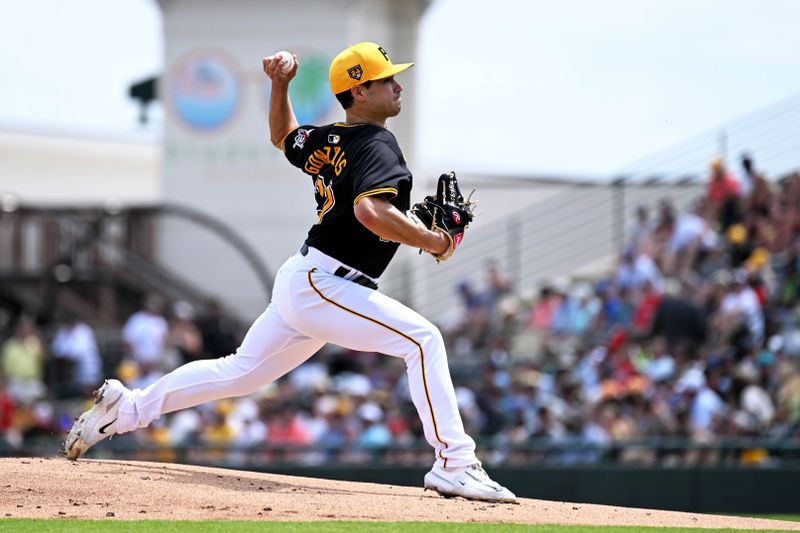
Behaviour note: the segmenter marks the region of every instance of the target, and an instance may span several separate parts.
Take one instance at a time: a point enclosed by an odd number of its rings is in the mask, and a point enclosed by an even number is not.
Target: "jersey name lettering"
[[[319,174],[325,165],[330,165],[333,169],[336,175],[340,175],[347,162],[344,152],[341,147],[335,146],[324,146],[315,150],[308,158],[303,168],[310,174],[315,175]]]

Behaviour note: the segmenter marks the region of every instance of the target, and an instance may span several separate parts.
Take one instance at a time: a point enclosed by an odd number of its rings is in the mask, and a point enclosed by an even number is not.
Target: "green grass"
[[[383,533],[442,532],[446,533],[469,532],[515,533],[519,532],[548,533],[578,533],[587,531],[601,533],[625,533],[646,532],[650,533],[719,532],[731,533],[731,529],[709,529],[603,526],[521,525],[406,522],[279,522],[257,521],[170,521],[162,520],[140,521],[59,519],[7,519],[0,519],[0,531],[12,531],[16,533],[40,532],[104,532],[139,533],[155,531],[196,532],[270,533],[274,532],[309,533],[325,532],[340,533],[370,532]],[[796,516],[789,519],[797,520]]]

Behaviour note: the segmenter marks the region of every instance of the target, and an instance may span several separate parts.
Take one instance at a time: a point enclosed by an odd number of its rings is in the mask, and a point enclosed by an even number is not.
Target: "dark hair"
[[[354,99],[350,89],[336,94],[335,95],[336,99],[337,99],[345,110],[349,108],[353,103]],[[368,88],[372,85],[372,79],[361,84],[363,87]]]

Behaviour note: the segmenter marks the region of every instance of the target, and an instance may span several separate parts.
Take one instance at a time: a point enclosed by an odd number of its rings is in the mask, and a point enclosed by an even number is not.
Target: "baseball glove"
[[[412,205],[408,214],[412,219],[433,231],[440,231],[448,237],[450,244],[447,250],[441,254],[430,254],[438,261],[448,260],[462,240],[466,228],[476,215],[473,210],[477,202],[471,200],[474,190],[466,200],[462,195],[454,172],[450,172],[439,177],[436,196],[426,196],[423,201]]]

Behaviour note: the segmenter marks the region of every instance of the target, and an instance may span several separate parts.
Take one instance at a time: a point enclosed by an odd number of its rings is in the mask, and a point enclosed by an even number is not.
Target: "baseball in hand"
[[[275,57],[279,58],[279,69],[282,74],[287,74],[294,68],[295,62],[293,56],[288,51],[282,50],[275,53]]]

